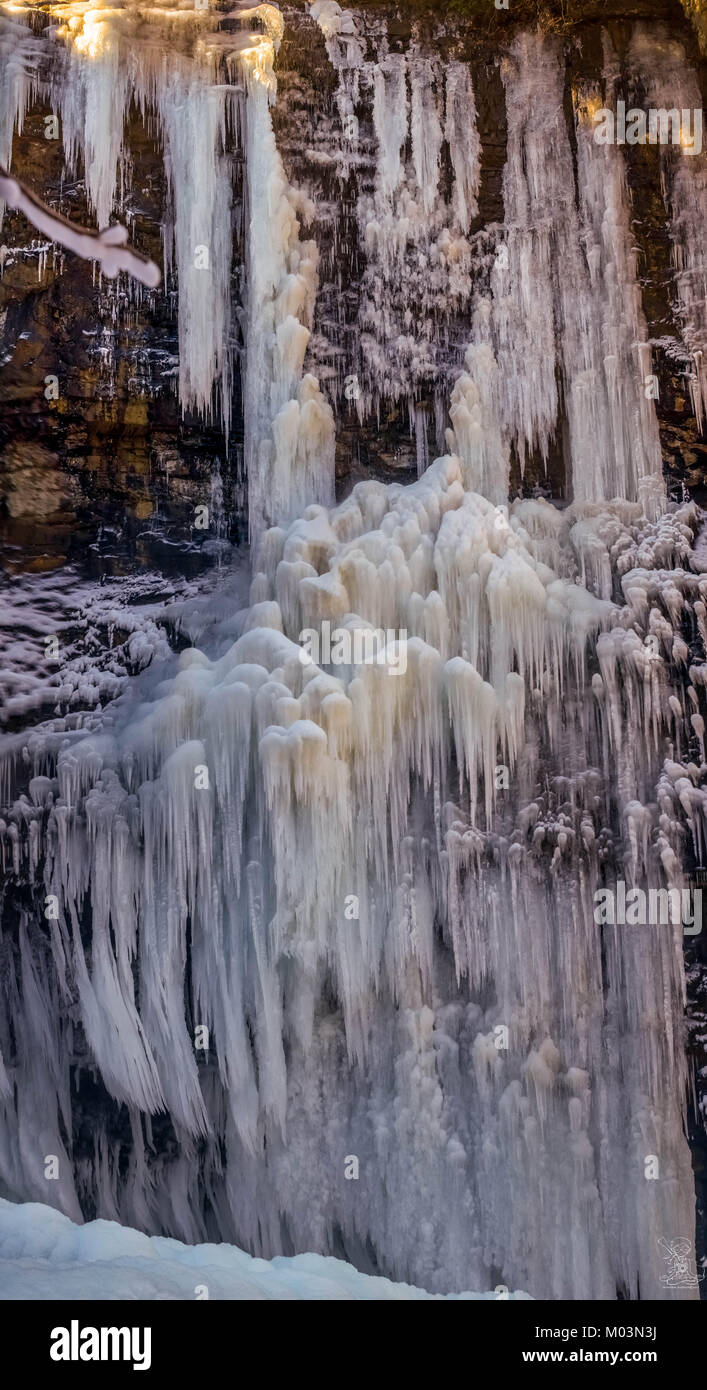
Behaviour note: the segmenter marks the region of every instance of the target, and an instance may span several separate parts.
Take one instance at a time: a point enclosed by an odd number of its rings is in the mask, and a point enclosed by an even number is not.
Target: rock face
[[[2,21],[6,82],[0,155],[47,199],[83,223],[120,216],[139,249],[164,264],[164,289],[147,293],[40,244],[16,214],[3,221],[2,534],[9,595],[29,594],[21,621],[51,645],[53,612],[66,605],[56,670],[21,682],[34,634],[9,672],[0,841],[9,869],[0,964],[0,1183],[14,1199],[51,1201],[73,1219],[106,1215],[151,1233],[230,1240],[263,1255],[307,1249],[344,1255],[363,1269],[440,1291],[507,1284],[544,1298],[695,1297],[662,1284],[661,1240],[694,1239],[695,1184],[685,1135],[684,954],[696,1015],[703,991],[702,940],[676,920],[618,923],[596,916],[596,894],[636,888],[682,897],[703,865],[706,793],[707,585],[703,535],[707,329],[703,243],[707,156],[682,144],[600,144],[596,116],[618,104],[695,111],[701,102],[698,35],[673,3],[548,7],[536,29],[537,8],[315,4],[143,14],[139,5],[83,12],[51,35],[42,16]],[[390,633],[381,659],[301,661],[300,634],[328,624],[345,646]],[[146,569],[126,585],[80,591],[81,631],[61,588],[67,563],[102,577]],[[215,559],[234,564],[189,585]]]
[[[442,16],[437,6],[364,6],[353,12],[355,65],[346,69],[348,41],[315,22],[303,6],[285,6],[287,25],[276,63],[280,95],[273,123],[288,179],[312,199],[312,230],[321,256],[316,315],[307,357],[337,406],[337,484],[341,495],[358,477],[413,478],[419,463],[443,449],[449,393],[463,357],[469,295],[488,266],[494,228],[504,217],[502,184],[507,134],[501,64],[518,27],[533,17],[533,8],[489,11],[460,3]],[[125,555],[164,560],[164,541],[202,543],[205,536],[194,528],[195,507],[209,503],[214,478],[231,540],[245,528],[240,383],[243,264],[242,153],[235,128],[225,134],[232,187],[230,275],[232,314],[225,331],[232,365],[233,397],[229,435],[178,404],[178,277],[169,273],[163,293],[137,295],[126,286],[97,281],[77,258],[46,247],[18,214],[5,215],[0,311],[3,328],[3,476],[7,481],[17,458],[11,446],[31,433],[68,477],[57,489],[53,532],[47,507],[36,509],[40,527],[30,536],[14,503],[8,480],[1,523],[12,566],[81,552],[105,525],[119,530]],[[439,213],[455,179],[450,145],[442,139],[434,214],[398,207],[408,250],[397,264],[386,226],[375,217],[377,142],[371,62],[384,44],[388,68],[408,64],[407,82],[424,130],[426,93],[440,92],[448,65],[468,63],[475,95],[479,149],[478,183],[463,238],[443,241],[451,220]],[[653,362],[660,390],[657,409],[665,465],[675,487],[703,488],[706,451],[672,347],[678,339],[669,234],[657,148],[625,147],[647,335],[660,343]],[[95,212],[83,173],[82,134],[70,133],[73,164],[66,161],[60,113],[58,58],[48,41],[42,46],[37,87],[13,143],[12,167],[67,215],[89,224]],[[116,213],[128,221],[141,248],[162,260],[160,227],[172,221],[159,122],[143,119],[134,104],[126,107]],[[626,83],[641,100],[641,73],[630,53],[632,5],[563,6],[562,21],[549,9],[545,18],[567,48],[566,91],[603,76],[602,34],[611,36]],[[514,462],[513,490],[564,495],[561,419],[547,455]],[[676,6],[664,0],[652,5],[653,22],[665,19],[696,64],[698,43]],[[406,133],[402,157],[415,164],[412,133]],[[341,115],[356,122],[355,140],[347,138]],[[46,383],[57,377],[57,399]]]

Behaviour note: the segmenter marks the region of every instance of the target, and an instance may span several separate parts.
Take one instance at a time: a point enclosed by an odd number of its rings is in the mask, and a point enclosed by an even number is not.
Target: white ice
[[[335,1258],[309,1254],[263,1260],[250,1256],[231,1244],[187,1245],[172,1239],[149,1236],[104,1219],[77,1226],[53,1208],[34,1203],[15,1205],[0,1198],[0,1301],[51,1300],[84,1301],[154,1300],[341,1301],[413,1301],[445,1298],[410,1285],[360,1273],[353,1266]],[[499,1287],[495,1291],[445,1295],[453,1301],[528,1299],[528,1295]]]

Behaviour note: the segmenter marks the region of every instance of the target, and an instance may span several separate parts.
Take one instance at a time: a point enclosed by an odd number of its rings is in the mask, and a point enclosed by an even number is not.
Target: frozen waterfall
[[[218,30],[207,10],[157,16],[139,6],[57,5],[59,34],[41,39],[13,13],[0,55],[14,82],[0,132],[8,148],[34,82],[57,103],[69,167],[83,161],[88,198],[101,224],[119,207],[124,115],[132,102],[158,124],[171,219],[163,242],[178,283],[180,405],[230,422],[233,376],[235,154],[243,158],[243,422],[252,550],[250,603],[242,608],[230,578],[168,618],[184,638],[179,654],[164,649],[101,710],[76,713],[59,691],[55,716],[0,743],[7,796],[0,831],[12,915],[0,941],[0,1196],[53,1204],[74,1222],[96,1216],[189,1243],[226,1240],[256,1254],[336,1253],[362,1268],[439,1293],[507,1285],[544,1299],[696,1296],[664,1288],[659,1240],[694,1234],[694,1185],[685,1127],[683,924],[602,926],[593,911],[597,890],[616,885],[682,889],[703,860],[707,820],[704,714],[707,683],[707,578],[692,560],[703,517],[696,504],[667,501],[655,404],[643,386],[653,367],[636,263],[624,151],[594,141],[591,113],[603,91],[616,91],[617,56],[605,35],[602,71],[565,100],[566,52],[560,40],[521,33],[502,60],[507,137],[502,224],[478,227],[482,152],[473,74],[464,60],[397,48],[331,0],[315,0],[308,20],[331,63],[336,117],[332,163],[346,179],[363,162],[353,222],[362,258],[360,306],[340,372],[359,381],[361,416],[402,400],[419,423],[422,388],[441,399],[445,448],[414,483],[363,481],[335,500],[335,406],[310,359],[320,281],[316,199],[289,181],[273,127],[276,55],[288,14],[269,4],[238,12],[238,32]],[[700,411],[703,261],[694,164],[672,152],[666,198],[678,274],[679,315]],[[405,662],[304,663],[300,633],[327,625],[344,632],[391,631]],[[565,472],[563,505],[512,492],[511,477],[561,440]],[[662,105],[672,70],[636,29],[637,62]],[[89,1096],[91,1142],[75,1142],[73,1108]],[[45,1156],[57,1156],[58,1180],[46,1182]]]

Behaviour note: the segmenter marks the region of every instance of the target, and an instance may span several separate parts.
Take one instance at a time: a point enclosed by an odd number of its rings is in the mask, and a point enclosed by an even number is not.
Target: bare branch
[[[10,208],[19,210],[42,233],[84,259],[99,261],[103,274],[108,278],[114,278],[122,269],[149,288],[158,288],[162,275],[157,265],[132,247],[127,246],[128,230],[118,223],[98,232],[79,226],[53,210],[38,197],[29,187],[0,167],[0,196]]]

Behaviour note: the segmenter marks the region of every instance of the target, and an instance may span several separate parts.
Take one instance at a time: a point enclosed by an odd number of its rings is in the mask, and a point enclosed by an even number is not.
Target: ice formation
[[[594,142],[594,129],[578,105],[576,128],[579,206],[575,202],[573,158],[563,106],[565,73],[561,49],[538,34],[517,39],[504,66],[509,151],[504,174],[505,234],[491,273],[491,296],[477,307],[476,339],[467,358],[468,373],[457,383],[452,414],[460,452],[470,465],[472,482],[490,495],[486,469],[491,465],[503,491],[496,459],[505,458],[506,485],[511,444],[522,460],[536,449],[545,455],[556,431],[561,403],[566,414],[566,463],[569,493],[581,501],[615,497],[642,502],[646,514],[655,517],[662,506],[662,460],[653,400],[645,398],[644,380],[651,367],[640,303],[621,150]],[[462,443],[455,413],[462,421],[467,443]]]
[[[61,119],[62,136],[69,170],[84,162],[88,200],[104,228],[117,199],[125,119],[132,103],[156,119],[162,143],[172,214],[165,231],[165,263],[176,267],[178,283],[179,397],[183,409],[194,409],[209,419],[216,410],[229,433],[232,387],[232,339],[233,149],[242,129],[249,148],[247,210],[249,348],[245,388],[246,455],[251,486],[251,524],[263,512],[265,488],[259,471],[272,465],[279,477],[266,520],[290,519],[312,495],[326,502],[330,495],[311,491],[313,451],[333,451],[333,420],[313,378],[301,375],[316,278],[316,245],[299,241],[298,213],[308,214],[286,183],[271,128],[268,105],[274,94],[273,58],[283,30],[278,7],[266,3],[222,16],[201,10],[154,10],[136,3],[115,8],[80,3],[55,5],[57,53],[51,56],[17,19],[3,27],[9,85],[1,116],[8,165],[13,123],[19,124],[33,90],[49,94]],[[112,243],[117,231],[100,233]]]
[[[364,63],[365,41],[358,32],[355,13],[340,8],[336,0],[314,0],[309,7],[311,18],[317,23],[325,38],[327,53],[338,78],[337,106],[342,128],[343,142],[340,154],[342,175],[346,175],[358,149],[358,121],[355,110],[360,97],[360,71]]]
[[[21,132],[24,118],[31,101],[38,77],[38,69],[42,51],[41,46],[18,16],[9,17],[5,12],[0,18],[0,49],[3,79],[0,89],[0,166],[9,167],[12,148],[13,131],[15,127]]]
[[[699,427],[704,430],[707,417],[707,274],[704,251],[705,227],[707,223],[707,151],[686,153],[661,144],[660,155],[663,166],[664,194],[669,211],[677,305],[682,327],[682,338],[689,369],[689,386]],[[642,75],[646,103],[650,108],[702,114],[702,96],[696,74],[687,62],[683,45],[667,37],[665,31],[653,32],[644,25],[637,27],[631,46],[631,56]]]
[[[227,589],[182,612],[192,644],[177,657],[160,654],[105,711],[84,722],[59,715],[5,747],[9,805],[0,840],[7,865],[21,884],[16,935],[4,941],[0,1023],[0,1181],[15,1200],[46,1200],[45,1155],[59,1160],[52,1201],[74,1222],[86,1213],[190,1242],[230,1239],[264,1257],[306,1250],[330,1252],[435,1292],[508,1284],[548,1298],[666,1297],[658,1242],[694,1231],[694,1190],[684,1122],[682,927],[601,927],[593,915],[594,892],[615,882],[679,888],[705,849],[704,689],[707,684],[707,579],[693,556],[700,511],[666,503],[653,402],[642,391],[650,363],[634,263],[622,151],[595,145],[584,120],[591,91],[574,94],[579,199],[563,105],[563,49],[533,34],[516,39],[504,68],[509,146],[503,186],[505,214],[483,286],[473,285],[471,240],[480,171],[469,70],[455,61],[443,75],[424,52],[368,56],[344,10],[322,2],[311,7],[336,68],[341,122],[364,87],[370,97],[376,168],[356,210],[368,254],[362,282],[363,410],[379,399],[415,401],[420,380],[438,370],[433,341],[451,299],[466,311],[466,344],[449,397],[448,449],[411,486],[367,481],[333,504],[334,417],[305,363],[317,292],[317,247],[299,237],[314,210],[286,181],[270,118],[278,14],[235,60],[244,88],[247,235],[244,417],[254,553],[250,606],[237,608]],[[324,670],[300,660],[299,633],[322,624],[393,629],[408,646],[404,675],[373,664]],[[508,498],[511,458],[546,452],[564,422],[568,507]],[[95,1083],[107,1098],[88,1144],[72,1142],[72,1093]],[[175,192],[191,188],[167,117],[163,125]],[[206,120],[209,176],[217,178],[223,126]],[[445,141],[453,176],[449,203],[440,195],[439,159]],[[204,337],[188,316],[185,361]]]
[[[316,296],[318,255],[316,243],[300,241],[300,219],[310,219],[313,211],[307,200],[288,187],[276,145],[269,108],[274,86],[271,41],[260,43],[253,63],[246,57],[246,149],[248,225],[248,318],[244,398],[245,460],[249,486],[249,517],[251,538],[257,538],[265,525],[291,520],[311,501],[333,501],[334,421],[331,407],[321,394],[316,377],[303,371]]]
[[[412,419],[415,399],[430,380],[446,390],[440,347],[445,341],[450,320],[470,296],[472,252],[466,233],[475,214],[480,172],[480,146],[476,130],[474,93],[468,64],[452,61],[445,69],[427,53],[409,55],[388,52],[384,40],[377,55],[357,77],[370,88],[376,164],[372,186],[359,192],[357,212],[360,239],[366,254],[358,319],[357,378],[360,384],[360,413],[379,408],[384,399],[408,399]],[[446,143],[453,172],[451,195],[447,202],[440,184],[441,153]]]
[[[705,580],[671,563],[688,555],[693,510],[647,524],[634,504],[578,504],[562,515],[545,503],[519,502],[506,514],[463,486],[461,464],[448,457],[410,489],[362,483],[334,512],[312,506],[303,520],[264,535],[251,608],[220,625],[212,658],[190,647],[148,700],[92,734],[35,735],[29,742],[30,798],[20,798],[4,838],[7,853],[42,866],[41,894],[62,904],[41,949],[23,926],[10,996],[22,1048],[12,1065],[21,1113],[3,1126],[2,1169],[9,1190],[37,1198],[45,1189],[39,1155],[61,1155],[57,1202],[76,1220],[76,1191],[52,1093],[68,1117],[68,1064],[79,1018],[90,1064],[131,1119],[130,1175],[122,1181],[106,1134],[96,1134],[90,1186],[105,1216],[198,1241],[206,1231],[199,1193],[208,1190],[219,1231],[269,1255],[281,1250],[285,1229],[294,1248],[328,1249],[338,1228],[349,1251],[373,1241],[383,1268],[433,1289],[488,1285],[491,1270],[511,1270],[535,1294],[611,1297],[617,1281],[629,1291],[657,1289],[653,1242],[664,1229],[690,1229],[691,1176],[680,1116],[681,929],[641,928],[601,936],[590,909],[603,873],[678,884],[685,827],[703,814],[698,769],[667,761],[655,791],[656,743],[685,707],[665,680],[674,622]],[[296,632],[331,615],[339,622],[408,628],[408,671],[395,680],[373,665],[337,677],[301,664]],[[167,1106],[180,1144],[162,1179],[143,1124]],[[576,581],[580,563],[597,588],[615,570],[628,603],[621,609]],[[208,1027],[211,1052],[200,1060],[183,1006],[187,970],[192,1025]],[[562,766],[588,769],[545,782],[540,768],[563,748]],[[364,1202],[342,1176],[346,1154],[359,1156]],[[643,1182],[645,1153],[659,1154],[664,1181]],[[80,924],[91,901],[90,963]],[[547,1229],[559,1232],[551,1271],[546,1258]],[[495,1028],[509,1027],[508,1052],[497,1051]],[[498,791],[498,765],[511,769],[510,790]],[[359,902],[355,921],[344,913],[352,894]],[[423,1231],[404,1214],[425,1212]]]

